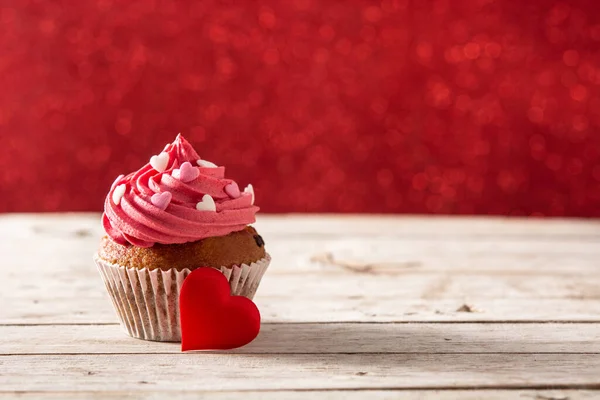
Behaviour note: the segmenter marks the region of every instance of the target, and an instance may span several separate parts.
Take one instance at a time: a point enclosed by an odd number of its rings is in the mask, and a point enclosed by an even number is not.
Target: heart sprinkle
[[[126,176],[122,174],[118,176],[115,180],[111,186],[111,190],[116,186],[119,181],[122,181],[120,180]]]
[[[225,186],[224,190],[230,197],[235,199],[240,197],[240,192],[238,184],[235,182],[231,182],[231,183]]]
[[[172,199],[172,195],[170,192],[166,191],[165,192],[159,193],[155,193],[151,198],[151,203],[158,208],[162,210],[166,209],[170,203]]]
[[[209,161],[205,160],[197,160],[197,162],[198,166],[206,168],[216,168],[219,167],[215,164]]]
[[[251,205],[254,205],[255,197],[254,190],[252,184],[248,184],[246,188],[244,189],[244,193],[249,193],[251,196]]]
[[[202,201],[197,203],[196,205],[196,209],[200,211],[211,211],[216,212],[216,205],[213,199],[209,194],[205,194],[202,199]]]
[[[122,197],[124,196],[126,189],[126,184],[120,184],[115,188],[113,192],[112,197],[113,202],[117,205],[119,205]]]
[[[160,172],[164,172],[166,169],[168,165],[169,161],[169,154],[164,152],[162,152],[158,155],[152,156],[150,160],[150,164],[156,171]]]
[[[194,180],[199,176],[200,172],[198,169],[194,168],[190,162],[184,162],[179,169],[174,169],[172,173],[173,177],[185,183],[190,182]]]

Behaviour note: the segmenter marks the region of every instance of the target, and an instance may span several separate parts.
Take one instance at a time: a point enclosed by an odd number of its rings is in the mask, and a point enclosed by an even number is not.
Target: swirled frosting
[[[116,242],[123,245],[129,244],[141,247],[152,247],[155,243],[168,244],[182,243],[200,240],[204,238],[225,235],[242,229],[255,221],[255,213],[260,209],[253,205],[254,197],[251,185],[244,192],[240,192],[236,182],[224,178],[224,167],[220,167],[201,159],[192,146],[179,134],[173,143],[166,146],[162,153],[154,157],[138,171],[118,177],[114,182],[105,200],[102,222],[107,234]]]

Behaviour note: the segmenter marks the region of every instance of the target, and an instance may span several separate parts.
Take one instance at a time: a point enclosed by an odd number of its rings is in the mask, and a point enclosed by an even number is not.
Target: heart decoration
[[[215,164],[209,161],[205,160],[197,160],[197,162],[198,166],[206,168],[217,168],[219,167]]]
[[[254,190],[252,184],[248,184],[246,188],[244,189],[244,193],[249,193],[251,196],[251,205],[254,205],[255,197]]]
[[[162,210],[166,209],[170,203],[172,199],[172,195],[171,192],[165,191],[165,192],[153,194],[151,198],[151,203],[158,208]]]
[[[202,199],[202,201],[197,203],[196,205],[196,209],[200,211],[211,211],[216,212],[216,205],[211,195],[205,194]]]
[[[115,180],[111,186],[111,190],[112,189],[116,186],[119,181],[120,181],[126,176],[122,174],[118,176]]]
[[[179,169],[174,169],[172,173],[173,177],[180,180],[180,181],[185,183],[190,182],[194,180],[199,176],[200,172],[198,169],[194,168],[190,162],[184,162]]]
[[[180,293],[179,301],[182,344],[182,351],[195,350],[223,350],[236,348],[246,345],[256,338],[260,330],[260,312],[254,303],[248,298],[241,296],[231,296],[229,283],[223,274],[218,270],[203,266],[192,271],[184,281]]]
[[[232,198],[239,198],[241,194],[240,191],[238,184],[236,182],[232,182],[225,186],[224,191]]]
[[[155,155],[151,157],[150,162],[150,164],[156,171],[160,172],[164,172],[166,169],[168,165],[169,161],[169,154],[165,152],[161,152],[159,155]]]
[[[117,186],[116,187],[113,192],[112,197],[113,202],[117,205],[119,205],[121,200],[124,195],[126,191],[126,184],[121,184]]]

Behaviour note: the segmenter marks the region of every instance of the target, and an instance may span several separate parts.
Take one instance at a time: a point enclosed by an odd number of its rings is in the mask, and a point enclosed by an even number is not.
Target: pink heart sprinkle
[[[198,169],[192,166],[193,165],[189,162],[185,162],[180,166],[179,170],[179,174],[178,179],[182,182],[189,182],[194,180],[198,177],[200,173]]]
[[[166,209],[170,203],[172,199],[172,195],[170,192],[166,191],[165,192],[159,193],[155,193],[151,198],[151,203],[158,208],[162,210]]]
[[[241,196],[240,190],[237,183],[235,182],[231,182],[230,184],[226,185],[224,189],[227,194],[232,198],[237,198]]]

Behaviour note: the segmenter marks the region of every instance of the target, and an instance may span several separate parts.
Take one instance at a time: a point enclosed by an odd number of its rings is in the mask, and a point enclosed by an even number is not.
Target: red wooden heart
[[[181,289],[179,301],[182,342],[182,351],[193,350],[207,350],[232,349],[246,345],[256,338],[260,329],[260,314],[258,308],[250,299],[240,296],[231,296],[228,281],[221,272],[212,268],[204,267],[193,270],[185,279]]]

